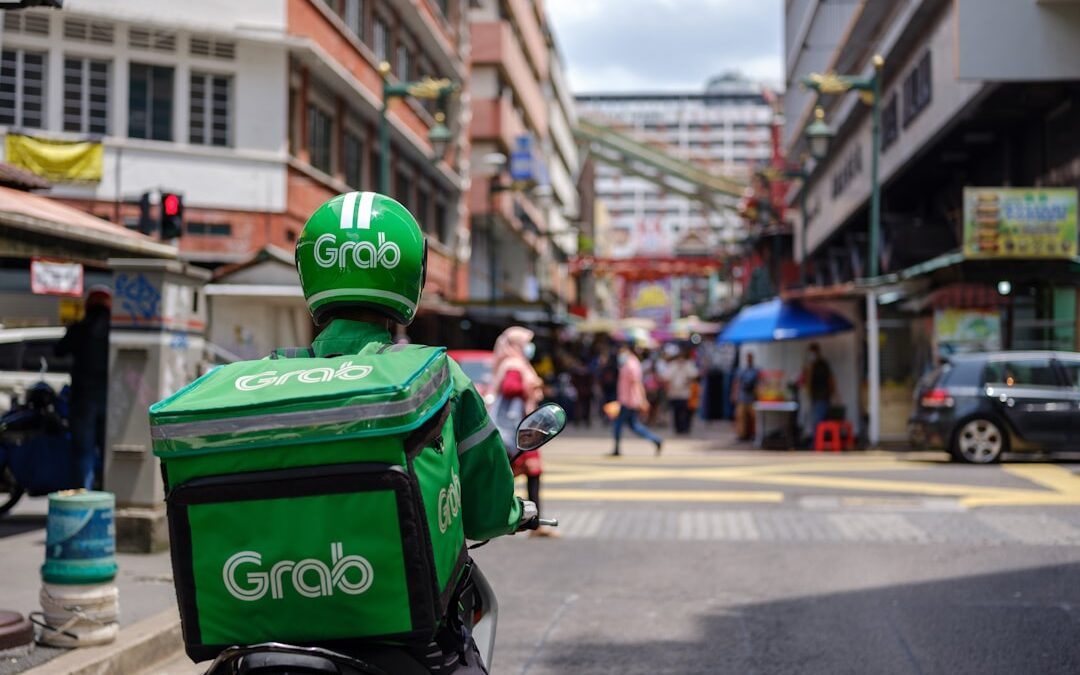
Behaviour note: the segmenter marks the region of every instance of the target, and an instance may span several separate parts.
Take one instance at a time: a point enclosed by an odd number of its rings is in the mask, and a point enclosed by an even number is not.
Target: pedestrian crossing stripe
[[[573,501],[675,502],[783,502],[785,487],[821,491],[826,494],[871,493],[955,498],[961,508],[1008,506],[1080,505],[1080,479],[1069,470],[1052,464],[1024,464],[1003,466],[1000,470],[1022,480],[1030,486],[998,486],[936,481],[902,480],[856,475],[869,471],[881,472],[930,470],[937,465],[886,457],[840,458],[823,457],[807,461],[702,465],[712,458],[701,455],[695,466],[677,465],[668,458],[658,459],[651,467],[641,461],[630,464],[597,458],[590,460],[561,458],[556,454],[547,460],[543,482],[545,498]],[[713,482],[729,484],[718,490],[659,489],[641,486],[642,482],[660,480]],[[730,484],[746,486],[746,490],[732,489]]]

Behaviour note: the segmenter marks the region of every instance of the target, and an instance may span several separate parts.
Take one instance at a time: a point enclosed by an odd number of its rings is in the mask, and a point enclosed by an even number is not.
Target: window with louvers
[[[95,59],[66,57],[64,62],[63,127],[65,131],[98,135],[108,134],[108,115],[110,88],[109,83],[110,65],[108,61]]]
[[[130,64],[128,137],[168,141],[172,140],[172,123],[173,113],[172,106],[174,83],[174,68],[134,63]]]
[[[230,146],[230,119],[231,77],[192,71],[190,78],[190,117],[189,142],[193,144],[221,146]]]
[[[310,162],[312,166],[326,173],[332,173],[332,152],[331,148],[332,122],[330,115],[317,106],[309,105],[308,110],[308,142],[310,157]]]
[[[351,188],[358,189],[362,188],[362,165],[364,157],[363,144],[359,136],[347,130],[343,135],[343,151],[342,156],[345,181]]]
[[[42,128],[44,120],[45,53],[17,50],[3,50],[0,54],[0,124],[18,127]]]
[[[375,19],[374,23],[373,38],[373,49],[377,62],[381,63],[387,61],[389,57],[389,30],[385,21],[380,17]]]

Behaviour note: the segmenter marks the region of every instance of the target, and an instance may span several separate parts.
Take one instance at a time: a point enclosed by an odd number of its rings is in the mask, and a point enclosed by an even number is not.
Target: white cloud
[[[564,54],[572,88],[578,92],[633,90],[700,90],[708,78],[722,72],[735,70],[774,86],[782,81],[781,33],[782,29],[781,0],[548,0],[546,4],[557,40]]]

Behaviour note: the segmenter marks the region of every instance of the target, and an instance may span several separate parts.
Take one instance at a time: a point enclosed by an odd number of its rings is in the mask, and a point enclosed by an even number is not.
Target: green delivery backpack
[[[444,348],[369,346],[358,354],[326,358],[274,358],[220,366],[149,409],[154,453],[161,458],[166,489],[173,569],[187,654],[197,661],[211,659],[229,645],[276,641],[339,648],[362,641],[427,643],[443,618],[466,555],[462,521],[458,455],[449,412],[453,383]]]

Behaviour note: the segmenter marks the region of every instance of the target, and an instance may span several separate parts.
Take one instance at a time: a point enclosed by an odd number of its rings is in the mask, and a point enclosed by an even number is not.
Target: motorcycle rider
[[[395,324],[408,325],[414,318],[426,277],[427,247],[421,228],[408,210],[390,197],[372,192],[354,192],[334,197],[319,207],[308,220],[296,244],[295,260],[304,296],[316,324],[323,329],[311,346],[316,357],[357,353],[369,344],[392,345],[391,330]],[[451,400],[451,412],[459,456],[464,534],[470,540],[484,540],[516,531],[523,520],[534,516],[534,509],[524,509],[522,501],[514,495],[514,483],[506,449],[481,397],[457,363],[450,361],[454,390]],[[461,615],[468,606],[468,572],[457,583],[462,602],[453,604],[435,637],[427,647],[409,653],[432,673],[486,673],[473,640],[464,629]],[[363,659],[379,666],[377,655],[365,649]]]

